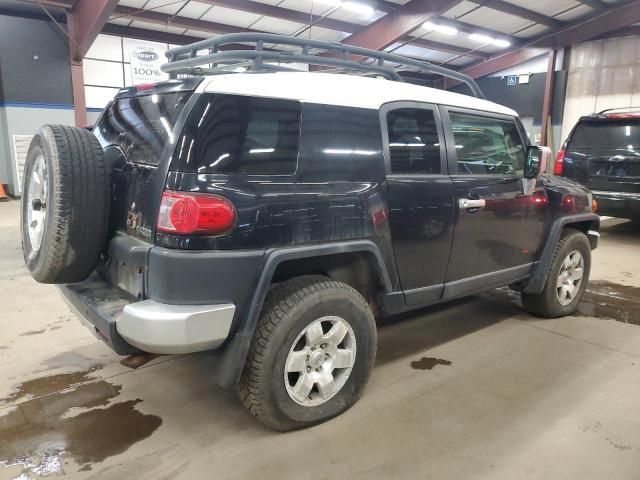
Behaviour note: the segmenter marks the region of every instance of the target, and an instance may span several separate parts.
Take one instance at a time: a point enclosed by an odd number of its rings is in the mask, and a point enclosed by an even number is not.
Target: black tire
[[[540,294],[532,294],[522,293],[521,297],[525,309],[534,315],[545,318],[555,318],[573,314],[577,309],[588,283],[591,263],[591,250],[589,240],[583,232],[572,228],[568,228],[563,231],[556,247],[543,290]],[[577,293],[571,302],[566,305],[562,305],[559,300],[556,285],[562,264],[566,257],[575,250],[579,251],[584,259],[584,267],[582,281]]]
[[[374,317],[365,299],[355,290],[346,284],[320,276],[302,276],[275,287],[268,295],[257,326],[239,386],[239,396],[250,413],[269,428],[280,431],[287,431],[306,427],[326,421],[344,412],[354,404],[362,394],[367,384],[376,354],[377,335]],[[285,362],[295,340],[312,322],[325,316],[338,316],[350,325],[356,340],[356,351],[354,364],[343,386],[334,396],[317,406],[304,406],[291,400],[285,385]]]
[[[101,146],[93,133],[83,129],[59,125],[45,125],[35,135],[29,147],[24,173],[22,196],[22,248],[26,265],[32,276],[40,283],[73,283],[86,279],[94,269],[106,242],[108,223],[109,197],[109,180]],[[40,245],[35,249],[29,234],[29,210],[33,205],[33,199],[29,199],[29,186],[32,173],[39,158],[43,158],[47,170],[43,174],[49,188],[39,196],[47,197],[36,201],[46,211]]]

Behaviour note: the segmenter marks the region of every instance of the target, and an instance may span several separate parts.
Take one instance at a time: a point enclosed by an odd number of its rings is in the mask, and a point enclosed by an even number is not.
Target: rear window
[[[579,123],[570,141],[570,148],[609,149],[625,149],[634,150],[640,147],[640,122],[628,120],[592,121],[583,121]]]
[[[192,92],[175,92],[177,93],[156,94],[117,99],[101,117],[95,128],[94,132],[103,146],[110,145],[118,145],[122,150],[127,161],[144,164],[157,166],[161,159],[161,155],[166,145],[173,140],[173,130],[177,120]]]
[[[206,94],[191,114],[181,136],[178,141],[172,168],[181,171],[196,171],[200,173],[240,174],[255,175],[289,175],[295,173],[297,165],[298,143],[300,133],[301,107],[299,102],[290,100],[259,98],[245,96],[214,94]]]

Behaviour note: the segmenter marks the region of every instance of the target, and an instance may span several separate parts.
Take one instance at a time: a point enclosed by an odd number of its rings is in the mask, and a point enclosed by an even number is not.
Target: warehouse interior
[[[0,337],[0,479],[75,478],[289,478],[588,479],[640,477],[640,215],[640,171],[640,85],[640,0],[0,0],[0,305],[4,316]],[[599,213],[599,247],[593,251],[590,281],[574,314],[545,320],[523,310],[519,294],[507,286],[380,319],[377,314],[377,355],[366,392],[354,407],[326,423],[283,434],[264,427],[242,408],[234,391],[216,384],[216,370],[224,361],[219,351],[166,355],[151,353],[121,357],[89,333],[52,285],[35,282],[25,265],[22,208],[31,184],[25,175],[31,141],[44,124],[93,128],[120,91],[170,79],[162,69],[168,50],[225,34],[267,33],[330,42],[400,55],[461,73],[475,81],[489,101],[516,111],[529,144],[551,149],[544,175],[566,177],[573,163],[568,140],[585,117],[624,122],[624,147],[606,157],[616,165],[605,182],[591,183],[571,177],[589,193],[589,213]],[[391,61],[391,67],[407,83],[469,95],[467,85]],[[260,46],[270,52],[295,52],[291,45],[266,42]],[[319,68],[295,62],[287,67],[313,76]],[[242,42],[224,48],[241,51],[253,48]],[[154,59],[141,61],[140,52]]]

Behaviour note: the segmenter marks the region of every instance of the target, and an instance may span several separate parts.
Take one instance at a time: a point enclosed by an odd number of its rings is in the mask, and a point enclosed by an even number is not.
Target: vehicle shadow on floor
[[[474,296],[448,302],[384,319],[379,322],[377,366],[406,357],[412,357],[417,353],[430,349],[491,326],[522,313],[522,309],[510,301],[508,297],[500,298],[485,294]]]

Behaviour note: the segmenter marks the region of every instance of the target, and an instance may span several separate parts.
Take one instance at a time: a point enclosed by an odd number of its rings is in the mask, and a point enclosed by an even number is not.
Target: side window
[[[178,143],[172,166],[178,170],[206,173],[262,175],[289,175],[296,172],[301,115],[300,103],[296,101],[231,95],[221,95],[213,94],[205,97],[191,114],[188,122]]]
[[[389,146],[392,174],[441,174],[441,166],[440,145],[434,113],[432,110],[415,108],[401,108],[387,113],[387,124],[389,139]]]
[[[515,123],[511,121],[454,112],[449,112],[457,156],[458,174],[524,175],[525,149]]]

